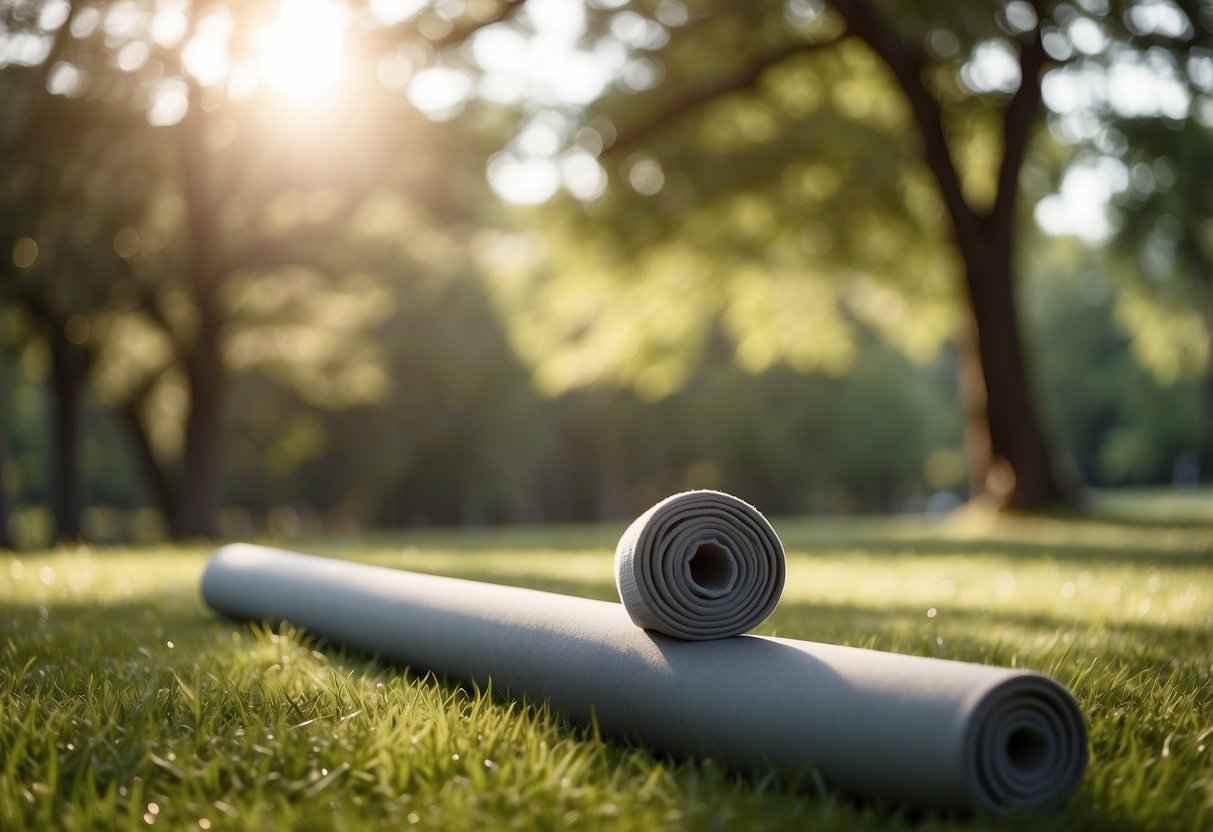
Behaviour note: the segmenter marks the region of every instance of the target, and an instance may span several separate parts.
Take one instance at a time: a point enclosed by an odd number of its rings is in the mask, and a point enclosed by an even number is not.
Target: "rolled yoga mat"
[[[624,608],[635,625],[686,640],[707,640],[739,635],[759,625],[774,610],[785,581],[785,552],[772,526],[755,507],[730,494],[709,490],[696,490],[673,495],[653,506],[630,525],[617,545],[615,560],[616,583]]]
[[[209,560],[202,579],[202,596],[213,609],[238,619],[292,622],[319,636],[423,670],[482,684],[492,680],[495,690],[549,704],[583,723],[595,718],[601,729],[678,754],[712,754],[744,770],[802,772],[811,765],[831,787],[924,808],[999,811],[1031,808],[1069,795],[1078,787],[1086,764],[1086,726],[1074,700],[1061,684],[1036,673],[778,638],[747,636],[710,641],[684,641],[637,628],[618,604],[307,556],[264,547],[236,544],[218,549]]]

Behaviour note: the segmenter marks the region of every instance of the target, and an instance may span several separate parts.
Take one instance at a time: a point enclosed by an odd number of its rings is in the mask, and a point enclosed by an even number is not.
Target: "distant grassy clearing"
[[[0,828],[327,828],[425,827],[599,828],[947,828],[969,824],[941,818],[905,818],[893,807],[856,805],[817,786],[738,778],[706,760],[676,761],[571,728],[554,714],[470,692],[323,646],[288,628],[279,634],[218,620],[199,604],[197,586],[206,551],[154,548],[0,556]],[[1091,723],[1094,762],[1078,799],[1061,815],[981,824],[1029,828],[1209,828],[1213,811],[1213,526],[1197,521],[1172,525],[1135,513],[1134,521],[976,520],[776,521],[791,555],[784,601],[760,632],[935,656],[1039,668],[1072,685]],[[355,541],[295,541],[292,548],[412,569],[613,599],[611,555],[621,524],[594,527],[430,533]]]

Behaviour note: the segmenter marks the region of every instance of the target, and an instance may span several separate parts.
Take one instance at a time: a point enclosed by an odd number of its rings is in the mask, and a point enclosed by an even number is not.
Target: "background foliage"
[[[963,361],[963,265],[940,191],[920,157],[909,105],[853,16],[861,4],[547,3],[317,5],[310,13],[338,10],[343,41],[297,38],[291,64],[267,63],[265,42],[291,5],[7,0],[0,35],[0,519],[0,544],[216,533],[623,517],[679,487],[722,487],[777,513],[947,509],[971,495],[955,376]],[[995,200],[1000,115],[1016,95],[1013,51],[1043,48],[1043,110],[1019,173],[1014,258],[1029,374],[1062,468],[1085,486],[1191,485],[1210,476],[1210,208],[1202,177],[1213,117],[1209,9],[1179,4],[1022,3],[876,7],[920,56],[969,205]],[[1076,172],[1102,171],[1111,223],[1096,242],[1051,236],[1035,224]],[[1122,71],[1150,66],[1157,100],[1139,107]],[[324,99],[318,67],[337,42],[340,84]],[[312,86],[274,81],[283,65]],[[545,48],[557,74],[540,73]]]

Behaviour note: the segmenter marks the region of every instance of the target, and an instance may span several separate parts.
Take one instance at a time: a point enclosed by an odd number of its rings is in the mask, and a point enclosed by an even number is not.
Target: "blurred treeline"
[[[383,346],[384,390],[374,402],[333,409],[304,396],[265,371],[250,373],[236,384],[225,452],[226,480],[220,531],[231,535],[437,523],[527,522],[622,518],[680,487],[718,487],[736,491],[773,513],[947,510],[967,494],[950,353],[923,367],[872,337],[853,371],[837,377],[798,374],[784,367],[755,375],[738,368],[725,348],[709,352],[681,390],[656,402],[643,401],[634,391],[604,385],[551,398],[537,393],[474,273],[455,273],[423,293],[402,280],[387,314],[365,335]],[[1092,486],[1192,485],[1205,430],[1199,377],[1161,378],[1133,357],[1130,340],[1116,319],[1116,287],[1078,245],[1048,243],[1052,257],[1031,285],[1031,334],[1050,413],[1072,464]],[[99,539],[159,536],[167,530],[145,485],[121,422],[90,392],[85,408],[86,535]],[[5,361],[2,401],[9,432],[9,477],[17,541],[44,542],[50,535],[45,361],[34,351]]]
[[[876,42],[861,3],[591,3],[312,3],[311,16],[284,23],[290,3],[196,4],[163,0],[2,0],[0,77],[0,546],[81,537],[113,539],[377,527],[624,518],[675,489],[710,486],[737,492],[770,513],[944,510],[983,490],[1011,499],[1035,467],[1048,469],[1032,499],[1058,498],[1066,486],[1187,485],[1209,474],[1207,273],[1212,207],[1175,165],[1205,152],[1209,125],[1171,116],[1162,133],[1099,126],[1077,134],[1027,118],[991,50],[1017,54],[1037,94],[1044,73],[1069,61],[1041,51],[1045,35],[1081,43],[1076,16],[1146,49],[1172,49],[1184,85],[1213,89],[1212,23],[1197,14],[1199,42],[1160,18],[1056,4],[934,4],[925,12],[888,5],[909,43],[927,42],[933,93],[943,105],[965,192],[945,208],[920,160],[896,86],[863,44]],[[1003,407],[1033,415],[1026,391],[963,400],[965,295],[958,274],[983,287],[983,269],[1017,292],[1020,308],[986,306],[985,331],[1023,329],[1024,354],[1059,476],[1034,425],[1008,424]],[[1031,222],[1031,206],[1055,188],[1069,163],[1111,158],[1131,187],[1117,189],[1126,232],[1100,248],[1042,234]],[[550,44],[560,32],[587,47],[559,54],[547,93],[511,93],[503,56]],[[1000,121],[1036,143],[996,188]],[[948,224],[986,216],[966,247],[952,244]],[[984,457],[962,438],[974,415],[987,420]],[[982,372],[1023,380],[987,348]],[[705,87],[700,76],[727,56],[728,83]],[[1033,453],[1008,463],[1025,435]],[[674,115],[658,119],[667,86]]]

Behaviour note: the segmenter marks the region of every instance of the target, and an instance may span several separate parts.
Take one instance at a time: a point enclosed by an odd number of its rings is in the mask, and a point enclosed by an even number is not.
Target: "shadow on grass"
[[[1137,516],[1100,510],[1096,510],[1089,514],[1070,517],[1058,516],[1054,519],[1069,520],[1076,522],[1099,522],[1110,525],[1141,529],[1161,529],[1187,531],[1213,531],[1213,521],[1199,517],[1153,517],[1146,515]]]
[[[148,665],[159,677],[182,665],[211,659],[221,667],[236,652],[249,646],[247,640],[240,646],[231,634],[255,635],[257,625],[231,622],[204,609],[191,594],[178,593],[155,602],[125,601],[101,605],[72,602],[50,605],[44,614],[38,606],[6,609],[0,641],[6,641],[5,663],[18,669],[33,661],[28,671],[34,673],[51,653],[44,632],[52,641],[84,636],[57,649],[121,668],[126,661]],[[924,826],[966,828],[972,819],[908,813],[902,807],[839,795],[827,789],[808,772],[803,776],[745,774],[700,758],[663,754],[621,738],[606,741],[607,752],[618,765],[639,753],[651,761],[667,761],[680,789],[693,790],[707,783],[783,800],[806,801],[821,811],[855,812],[855,820],[867,828]],[[796,603],[781,607],[777,621],[799,622],[797,630],[852,631],[888,641],[918,629],[932,636],[938,622],[926,625],[918,608]],[[303,644],[321,651],[342,671],[381,677],[403,674],[412,684],[437,685],[443,690],[476,692],[475,686],[403,667],[308,635]],[[1000,819],[996,826],[1015,829],[1088,828],[1113,829],[1130,828],[1127,823],[1106,811],[1088,786],[1061,816],[1038,815]],[[986,627],[1008,617],[973,611],[947,613],[951,621],[960,618],[965,635],[951,634],[938,654],[946,658],[991,657],[997,653],[998,637]],[[1023,614],[1011,616],[1019,626],[1054,630],[1067,624],[1066,620],[1049,616]],[[581,581],[525,580],[526,586],[585,596]],[[1159,628],[1144,623],[1117,627],[1134,639],[1149,643],[1159,637]],[[61,696],[78,696],[93,680],[78,675],[74,684],[57,684]],[[598,742],[593,731],[561,719],[563,727],[580,741]],[[165,650],[165,637],[176,640],[176,650]],[[112,645],[110,654],[97,646]],[[603,592],[615,590],[595,584]]]

